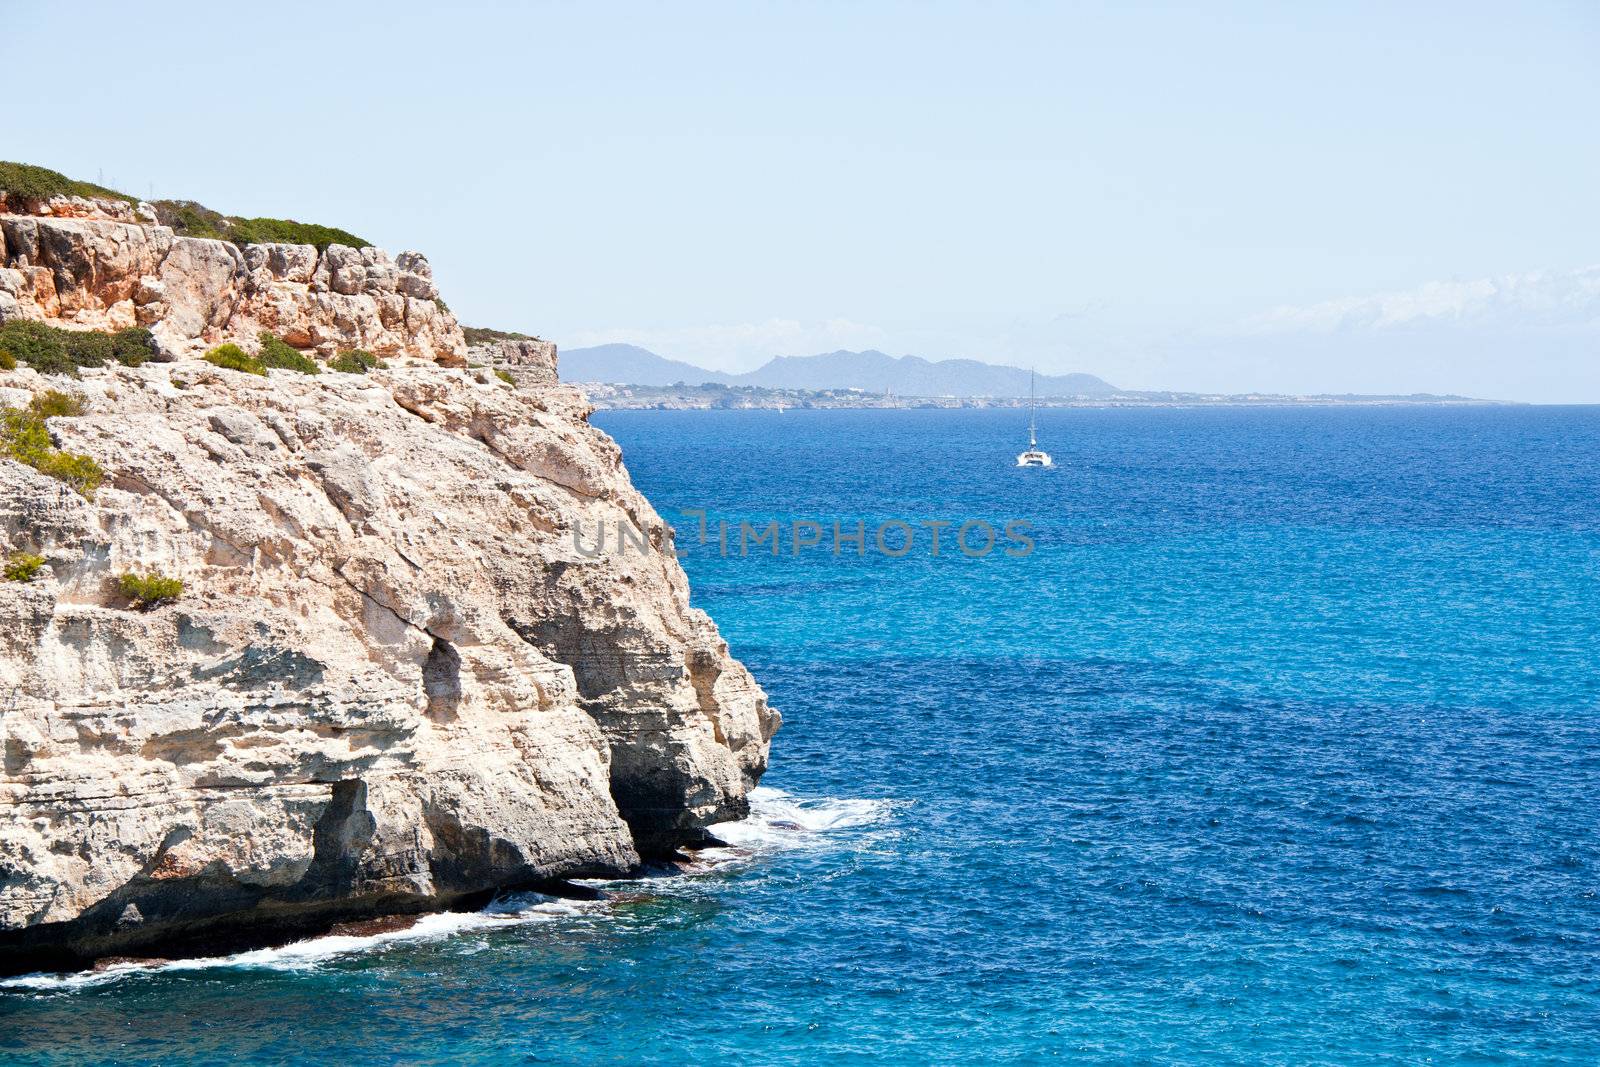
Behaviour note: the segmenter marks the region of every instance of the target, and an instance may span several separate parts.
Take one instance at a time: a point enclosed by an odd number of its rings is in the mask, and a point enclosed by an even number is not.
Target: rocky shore
[[[157,361],[44,375],[25,365],[0,372],[0,405],[19,412],[53,391],[66,398],[45,421],[52,448],[93,460],[105,480],[86,493],[16,458],[0,458],[0,558],[40,560],[27,577],[0,582],[0,973],[81,966],[100,958],[267,943],[350,920],[470,904],[500,890],[582,875],[616,874],[704,839],[704,826],[743,814],[780,719],[705,615],[690,607],[686,577],[670,552],[585,556],[572,532],[622,520],[647,531],[663,524],[630,482],[615,443],[587,423],[588,401],[555,379],[555,347],[536,342],[470,352],[420,256],[334,246],[248,245],[176,236],[126,205],[7,203],[0,217],[0,321],[37,321],[78,330],[148,327],[159,349]],[[342,348],[367,348],[388,362],[366,374],[241,373],[199,358],[222,341],[250,345],[266,330],[320,362]],[[131,573],[181,582],[180,595],[141,603],[117,579]]]

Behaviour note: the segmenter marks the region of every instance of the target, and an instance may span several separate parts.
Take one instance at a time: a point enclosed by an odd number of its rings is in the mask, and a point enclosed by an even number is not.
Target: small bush
[[[95,493],[105,480],[105,472],[91,456],[54,450],[30,464],[42,473],[66,484],[87,499],[93,499]]]
[[[9,556],[5,563],[3,570],[4,579],[11,582],[25,583],[32,581],[43,567],[45,562],[42,557],[22,552],[17,552]]]
[[[205,361],[222,368],[243,372],[265,377],[267,372],[265,366],[258,360],[244,352],[237,344],[225,343],[207,352],[204,357]]]
[[[34,416],[41,420],[56,417],[77,417],[85,414],[87,408],[82,398],[74,396],[55,390],[48,390],[43,393],[37,394],[31,399],[28,410]]]
[[[224,240],[229,240],[227,218],[221,214],[192,201],[159,200],[152,203],[160,223],[173,229],[174,233],[179,236]]]
[[[258,336],[260,350],[256,358],[265,367],[275,369],[286,369],[312,375],[318,374],[322,371],[318,364],[270,332],[263,331]]]
[[[49,391],[34,398],[25,410],[0,405],[0,455],[6,456],[65,483],[89,500],[105,479],[105,472],[91,456],[61,451],[54,445],[45,422],[51,417],[71,417],[83,414],[84,408],[80,400],[55,391]]]
[[[493,373],[498,378],[506,383],[515,387],[516,383],[515,379],[508,371],[501,369],[495,369]]]
[[[17,366],[16,358],[6,349],[0,348],[0,370],[14,370]]]
[[[62,331],[58,333],[69,360],[77,367],[102,367],[114,359],[114,344],[112,335],[94,331]]]
[[[37,461],[55,448],[44,421],[32,412],[6,406],[0,408],[0,440],[6,456],[28,465],[37,467]]]
[[[0,347],[4,347],[18,361],[43,374],[60,374],[75,375],[76,369],[60,336],[68,331],[55,329],[43,323],[23,320],[13,320],[0,326]]]
[[[136,367],[153,358],[158,354],[153,336],[150,330],[143,327],[130,327],[117,332],[112,337],[112,354],[114,359],[125,366]]]
[[[340,352],[328,365],[331,369],[345,373],[364,374],[373,369],[383,369],[387,366],[384,361],[363,350],[355,349]]]
[[[153,608],[178,599],[184,591],[184,584],[181,580],[153,574],[140,575],[130,572],[117,576],[118,591],[126,598],[145,609]]]

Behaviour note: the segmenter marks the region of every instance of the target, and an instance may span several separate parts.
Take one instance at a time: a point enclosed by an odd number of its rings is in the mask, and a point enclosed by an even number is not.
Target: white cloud
[[[640,346],[667,357],[688,361],[705,368],[728,371],[750,370],[776,355],[809,355],[840,349],[882,348],[889,341],[887,332],[877,327],[839,318],[810,323],[776,318],[761,322],[665,328],[618,328],[578,332],[565,338],[565,347],[582,347],[619,341]]]
[[[1499,327],[1600,324],[1600,265],[1568,271],[1516,274],[1469,281],[1432,281],[1408,290],[1363,297],[1351,297],[1302,306],[1282,306],[1242,321],[1239,332],[1249,335],[1296,333],[1329,333],[1436,325],[1462,324]]]

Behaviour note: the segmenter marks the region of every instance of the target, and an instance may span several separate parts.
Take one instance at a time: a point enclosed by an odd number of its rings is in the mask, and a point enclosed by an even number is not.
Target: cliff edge
[[[144,221],[0,215],[10,289],[0,284],[0,315],[76,328],[116,327],[157,303],[123,295],[160,281],[163,361],[79,368],[75,377],[0,370],[0,407],[46,428],[45,449],[92,461],[104,483],[86,490],[20,450],[0,460],[0,557],[29,562],[0,584],[0,972],[75,966],[97,958],[279,939],[345,918],[464,905],[501,889],[572,876],[618,874],[704,838],[704,826],[743,814],[780,719],[704,613],[690,607],[686,579],[648,502],[632,487],[615,443],[587,423],[588,403],[543,371],[506,376],[467,368],[459,327],[432,299],[389,291],[384,254],[360,249],[366,288],[342,293],[335,248],[290,256],[273,246],[197,250]],[[312,322],[305,334],[280,333],[316,357],[381,327],[393,365],[364,374],[241,373],[196,359],[204,344],[266,329]],[[654,531],[654,550],[590,554],[598,529]],[[225,273],[237,298],[227,309],[173,324],[194,293],[216,294]],[[139,601],[119,577],[132,574],[181,580],[181,596]],[[376,320],[339,315],[353,296],[370,297]],[[416,259],[399,258],[394,269],[424,278]]]
[[[227,240],[182,235],[159,223],[154,207],[111,199],[73,196],[25,197],[0,190],[0,321],[23,319],[96,330],[148,327],[165,359],[183,358],[229,340],[254,349],[260,332],[271,332],[292,346],[330,356],[340,349],[363,349],[383,357],[409,357],[456,367],[466,364],[467,348],[460,325],[439,297],[427,259],[415,251],[392,257],[379,248],[289,243],[236,244]]]

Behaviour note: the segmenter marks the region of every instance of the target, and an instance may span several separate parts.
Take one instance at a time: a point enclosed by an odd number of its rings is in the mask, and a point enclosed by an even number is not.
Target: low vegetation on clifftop
[[[228,216],[192,201],[176,200],[158,200],[151,203],[161,224],[171,227],[177,235],[222,240],[242,247],[250,244],[283,243],[312,245],[322,252],[332,243],[357,248],[368,247],[373,243],[340,228],[283,219]],[[75,197],[107,199],[136,204],[137,198],[96,184],[72,179],[56,171],[30,164],[0,161],[0,193],[23,200],[42,201],[57,197]]]
[[[30,164],[0,161],[0,192],[31,200],[43,200],[60,196],[111,199],[132,203],[135,198],[92,183],[70,179],[58,172]]]
[[[477,346],[507,341],[538,341],[542,338],[517,332],[499,330],[490,328],[463,326],[463,332],[466,342],[470,346]]]
[[[159,200],[151,203],[161,224],[171,227],[176,235],[222,240],[241,246],[252,244],[279,243],[312,245],[324,252],[331,243],[356,248],[371,246],[372,242],[342,229],[292,220],[225,216],[193,201]]]

